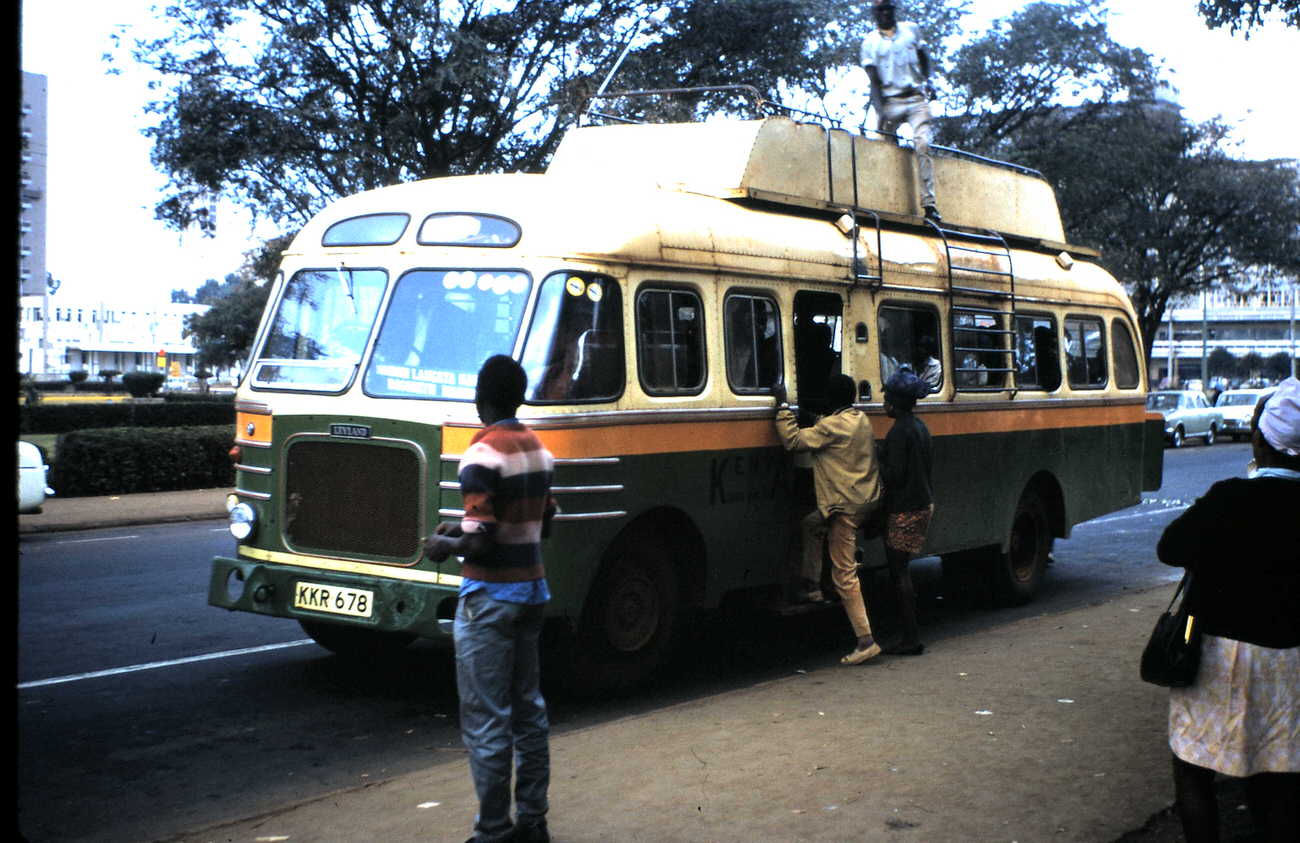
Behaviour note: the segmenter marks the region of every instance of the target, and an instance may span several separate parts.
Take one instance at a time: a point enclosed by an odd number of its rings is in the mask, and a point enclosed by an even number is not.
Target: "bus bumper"
[[[1163,462],[1165,447],[1164,418],[1159,414],[1148,414],[1144,424],[1143,447],[1143,474],[1141,491],[1154,491],[1161,488],[1163,480]]]
[[[404,632],[431,639],[449,639],[458,591],[458,587],[400,580],[377,581],[372,577],[362,579],[339,573],[308,570],[299,567],[248,560],[217,557],[212,562],[208,599],[210,605],[225,609],[278,617],[328,622],[387,632]],[[336,594],[345,593],[351,598],[365,595],[361,608],[368,610],[368,616],[330,611],[316,611],[295,606],[295,594],[301,594],[301,588],[315,589],[318,594],[327,589]],[[357,606],[339,606],[356,612]]]

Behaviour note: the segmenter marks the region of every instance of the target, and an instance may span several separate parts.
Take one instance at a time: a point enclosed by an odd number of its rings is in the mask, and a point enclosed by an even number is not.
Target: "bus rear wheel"
[[[1015,606],[1026,604],[1034,597],[1042,582],[1052,547],[1052,536],[1046,507],[1038,494],[1031,487],[1023,493],[1013,515],[1007,551],[996,553],[992,583],[996,600],[1000,605]]]
[[[402,650],[415,640],[416,636],[409,633],[385,632],[299,618],[300,626],[318,645],[344,658],[355,660],[366,660],[391,655]]]
[[[643,534],[640,539],[624,542],[601,573],[587,600],[578,636],[574,680],[578,690],[589,693],[630,689],[646,681],[663,662],[671,649],[677,612],[677,585],[675,573],[662,542]]]

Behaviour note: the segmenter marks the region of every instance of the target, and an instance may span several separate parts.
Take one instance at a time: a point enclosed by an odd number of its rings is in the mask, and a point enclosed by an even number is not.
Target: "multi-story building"
[[[20,369],[37,377],[56,377],[74,371],[86,371],[92,379],[105,370],[125,372],[137,369],[164,370],[173,377],[192,377],[196,369],[197,350],[191,339],[183,336],[185,316],[206,312],[210,306],[197,304],[149,304],[83,300],[57,294],[22,296],[20,303],[19,341]],[[42,340],[47,344],[43,354]]]
[[[24,72],[22,78],[20,173],[18,277],[20,295],[40,294],[44,291],[47,279],[45,254],[47,135],[47,76]]]
[[[1256,354],[1262,362],[1283,353],[1289,357],[1289,370],[1282,374],[1296,375],[1300,348],[1300,335],[1297,328],[1299,283],[1265,286],[1250,293],[1236,293],[1224,289],[1181,301],[1169,310],[1153,344],[1150,374],[1151,383],[1166,386],[1183,385],[1206,378],[1205,387],[1216,377],[1208,358],[1217,349],[1223,349],[1242,362]],[[1252,373],[1245,372],[1232,380],[1249,379]],[[1203,374],[1203,357],[1208,361]]]

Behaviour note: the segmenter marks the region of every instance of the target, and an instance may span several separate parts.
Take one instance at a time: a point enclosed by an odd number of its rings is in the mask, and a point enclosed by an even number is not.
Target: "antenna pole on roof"
[[[601,97],[624,61],[640,28],[641,23],[639,19],[631,31],[624,47],[618,58],[602,82],[595,94],[588,99],[579,117],[579,126],[592,101]]]

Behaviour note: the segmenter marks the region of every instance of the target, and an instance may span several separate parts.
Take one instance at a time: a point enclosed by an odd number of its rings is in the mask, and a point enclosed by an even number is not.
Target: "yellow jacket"
[[[811,428],[799,428],[793,412],[788,409],[778,410],[775,419],[776,431],[786,451],[810,451],[813,460],[814,482],[819,510],[825,518],[839,512],[862,515],[879,505],[882,489],[875,451],[874,435],[869,418],[856,408],[848,407],[820,418]]]

